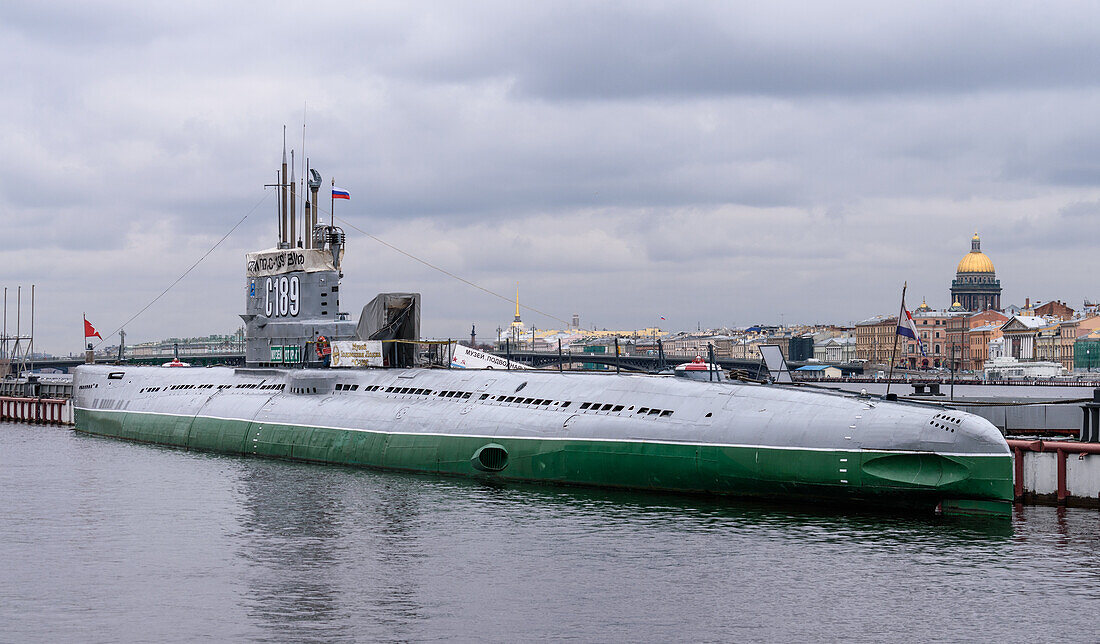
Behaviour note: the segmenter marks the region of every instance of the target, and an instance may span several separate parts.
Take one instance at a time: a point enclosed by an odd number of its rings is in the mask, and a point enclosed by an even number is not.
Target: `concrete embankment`
[[[1017,502],[1088,507],[1100,507],[1100,443],[1066,441],[1022,440],[1008,439],[1014,454],[1014,491]]]
[[[8,379],[0,380],[0,421],[56,425],[73,425],[74,421],[72,402],[72,378],[43,380],[33,376],[25,379]]]
[[[60,425],[73,425],[73,411],[71,399],[30,398],[14,397],[0,397],[0,421],[5,421],[35,424]]]
[[[1098,392],[1092,385],[1076,386],[1057,383],[1061,386],[1031,384],[1007,385],[1003,384],[987,385],[964,384],[951,387],[950,383],[896,382],[891,385],[891,392],[904,400],[965,411],[984,417],[1008,435],[1030,435],[1057,434],[1076,437],[1082,422],[1082,404],[1094,399]],[[886,394],[886,382],[836,382],[821,385],[851,392],[865,391],[873,396]]]

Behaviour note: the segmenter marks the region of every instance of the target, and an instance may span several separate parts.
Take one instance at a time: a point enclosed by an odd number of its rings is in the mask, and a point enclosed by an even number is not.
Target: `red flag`
[[[86,318],[84,318],[84,326],[85,338],[94,337],[99,337],[102,341],[102,338],[100,334]]]

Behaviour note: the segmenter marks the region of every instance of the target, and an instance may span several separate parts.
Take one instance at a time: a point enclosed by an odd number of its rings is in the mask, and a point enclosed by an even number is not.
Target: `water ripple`
[[[472,481],[190,453],[83,436],[66,430],[0,424],[0,641],[184,641],[331,642],[387,640],[687,640],[712,641],[873,640],[1094,641],[1100,598],[1100,512],[1031,507],[1019,510],[1011,521],[951,520],[574,488],[490,485]]]

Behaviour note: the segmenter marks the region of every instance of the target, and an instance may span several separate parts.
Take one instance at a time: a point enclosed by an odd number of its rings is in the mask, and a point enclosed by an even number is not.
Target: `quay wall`
[[[908,383],[894,382],[890,390],[904,400],[935,406],[962,410],[985,418],[1007,434],[1033,434],[1047,432],[1078,433],[1082,422],[1081,403],[1094,398],[1094,386],[988,385],[955,385],[954,398],[950,397],[950,383]],[[873,395],[886,394],[886,382],[829,382],[821,386],[852,392],[864,391]],[[925,387],[929,384],[938,384],[941,394],[917,394],[917,386]]]
[[[1076,433],[1081,423],[1081,411],[1079,403],[1068,403],[1032,404],[1020,405],[1014,401],[999,405],[987,403],[980,405],[970,404],[957,400],[949,406],[986,418],[1005,433],[1038,433],[1048,431],[1059,431]]]
[[[57,425],[65,425],[70,426],[74,424],[72,399],[31,398],[3,396],[0,400],[0,421],[16,422],[32,424]]]
[[[1084,507],[1100,507],[1100,444],[1063,441],[1021,440],[1009,439],[1009,443],[1014,455],[1014,495],[1018,503],[1051,504]]]

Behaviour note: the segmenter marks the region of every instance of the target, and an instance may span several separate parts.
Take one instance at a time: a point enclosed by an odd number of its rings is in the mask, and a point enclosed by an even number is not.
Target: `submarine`
[[[295,195],[288,200],[284,157],[276,246],[245,256],[245,366],[199,368],[93,364],[77,366],[74,377],[75,429],[88,434],[192,450],[513,482],[570,485],[859,506],[932,513],[1010,516],[1013,497],[1013,460],[1004,436],[988,420],[969,413],[795,385],[641,375],[524,370],[427,368],[419,363],[419,293],[383,293],[367,304],[357,322],[339,311],[345,236],[342,228],[318,219],[319,174],[311,170],[301,223],[304,239],[296,244]],[[365,366],[345,367],[316,349],[327,341],[337,348],[350,344],[375,348]]]

